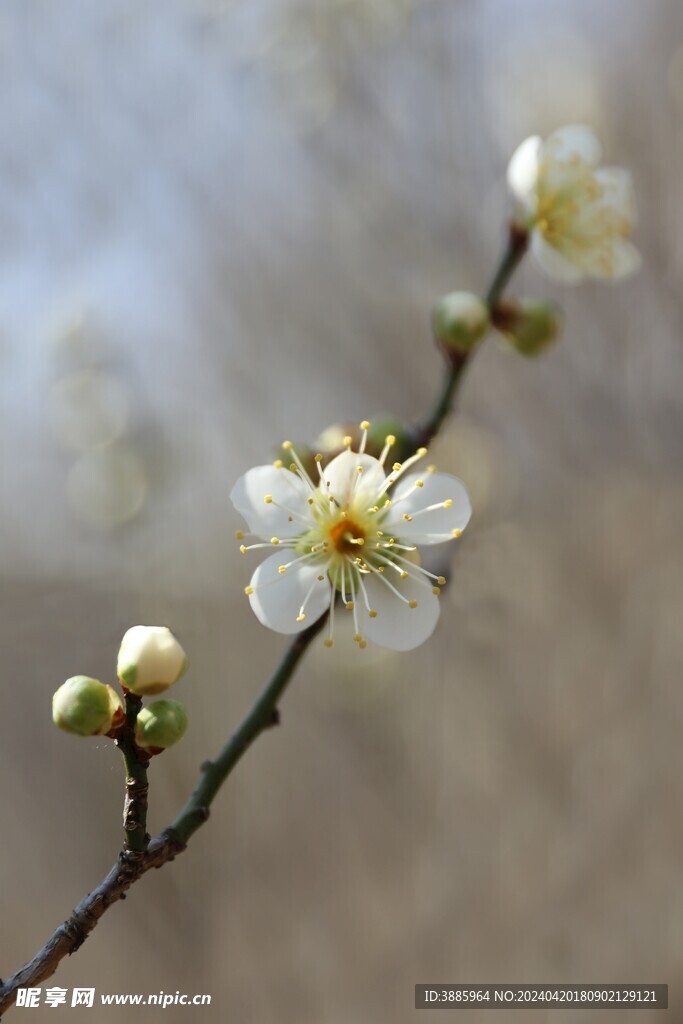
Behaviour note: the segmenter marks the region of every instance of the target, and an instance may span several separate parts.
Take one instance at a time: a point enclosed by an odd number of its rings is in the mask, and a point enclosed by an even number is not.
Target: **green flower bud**
[[[129,629],[123,637],[117,660],[117,674],[122,684],[130,691],[141,696],[161,693],[176,682],[187,669],[188,663],[184,650],[167,627],[138,625]]]
[[[496,313],[495,324],[504,336],[507,342],[519,353],[528,357],[537,356],[548,348],[560,333],[563,320],[562,310],[552,302],[533,300],[523,300],[518,303],[505,303]]]
[[[484,301],[472,292],[453,292],[442,297],[436,304],[432,312],[432,327],[437,343],[449,353],[464,354],[476,345],[486,334],[490,324],[489,311]]]
[[[399,419],[386,415],[379,415],[371,418],[367,436],[366,452],[375,457],[379,457],[386,443],[387,437],[394,437],[395,449],[392,445],[392,452],[402,451],[410,444],[409,433],[406,427]]]
[[[158,700],[140,710],[137,716],[135,738],[138,746],[153,753],[157,753],[178,742],[184,736],[187,726],[187,715],[183,705],[173,700]]]
[[[60,686],[53,696],[52,709],[55,725],[67,732],[83,736],[101,735],[106,734],[123,722],[124,714],[121,700],[112,687],[92,678],[80,675],[72,677]]]

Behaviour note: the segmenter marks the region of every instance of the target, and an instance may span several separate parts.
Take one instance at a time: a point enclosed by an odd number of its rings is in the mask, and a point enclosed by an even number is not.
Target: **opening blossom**
[[[394,650],[410,650],[425,641],[434,630],[440,612],[438,596],[445,579],[420,567],[417,545],[438,544],[459,537],[472,515],[469,498],[462,481],[428,468],[424,474],[406,472],[426,454],[426,448],[388,470],[384,466],[396,437],[389,435],[378,460],[365,452],[369,422],[363,421],[359,452],[351,451],[351,437],[343,438],[346,449],[323,468],[321,455],[316,456],[319,480],[313,481],[288,440],[282,446],[294,461],[287,467],[280,461],[251,469],[236,482],[230,497],[244,518],[257,543],[241,546],[241,552],[272,547],[276,551],[258,566],[245,590],[256,615],[265,626],[288,635],[300,632],[330,609],[329,633],[325,643],[332,647],[337,596],[353,618],[355,641],[364,649],[368,640]]]
[[[520,205],[522,225],[531,231],[531,249],[538,263],[549,276],[568,282],[577,282],[587,275],[599,278],[619,278],[634,272],[640,264],[639,253],[628,240],[635,220],[635,207],[630,174],[620,167],[599,167],[602,153],[600,142],[591,129],[578,125],[559,129],[543,141],[538,135],[526,139],[513,154],[507,173],[509,187]]]

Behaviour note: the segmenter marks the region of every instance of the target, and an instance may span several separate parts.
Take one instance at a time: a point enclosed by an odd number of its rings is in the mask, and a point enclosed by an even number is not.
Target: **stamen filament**
[[[416,453],[400,465],[398,469],[394,469],[385,479],[379,492],[378,497],[385,493],[387,489],[393,485],[406,471],[411,466],[424,457],[427,453],[427,448],[420,448]]]

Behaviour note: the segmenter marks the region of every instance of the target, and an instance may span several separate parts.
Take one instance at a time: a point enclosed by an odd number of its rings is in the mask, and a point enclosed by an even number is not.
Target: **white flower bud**
[[[121,700],[112,687],[92,678],[80,675],[70,678],[54,693],[52,705],[53,720],[57,726],[67,732],[83,736],[101,735],[106,734],[123,722],[124,714]]]
[[[136,722],[135,738],[138,746],[151,752],[156,753],[178,742],[184,735],[187,727],[187,716],[184,706],[178,702],[171,700],[162,700],[153,702],[139,711]]]
[[[132,692],[142,696],[160,693],[178,681],[187,668],[188,661],[183,649],[169,629],[163,626],[148,626],[138,625],[129,629],[123,637],[117,660],[117,675],[123,685]]]
[[[432,311],[432,325],[435,337],[440,346],[450,352],[465,353],[483,338],[489,327],[489,311],[483,300],[473,292],[452,292],[439,300]]]

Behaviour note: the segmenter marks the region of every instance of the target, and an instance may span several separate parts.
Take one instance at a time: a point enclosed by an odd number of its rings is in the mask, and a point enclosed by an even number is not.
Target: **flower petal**
[[[517,147],[510,160],[507,172],[508,185],[512,193],[517,199],[526,204],[532,200],[537,180],[540,153],[542,144],[540,136],[535,135],[528,138]]]
[[[435,472],[422,474],[415,473],[400,481],[391,493],[392,505],[382,525],[385,532],[389,531],[402,540],[417,544],[435,544],[453,539],[455,530],[463,530],[469,521],[472,511],[470,500],[464,484],[457,477]],[[452,502],[448,508],[442,507],[425,511],[429,506],[440,505],[446,501]],[[413,521],[404,519],[405,514],[411,516]],[[423,483],[422,487],[416,486],[420,479]]]
[[[230,494],[233,505],[243,516],[252,532],[266,539],[270,539],[274,535],[280,538],[295,537],[307,528],[302,519],[313,521],[307,501],[311,493],[310,489],[296,474],[285,468],[277,468],[271,464],[253,468],[237,480]],[[273,502],[265,503],[265,495],[272,496]],[[285,510],[277,505],[287,506]]]
[[[599,203],[608,205],[628,222],[629,228],[633,226],[636,218],[635,199],[631,175],[627,170],[617,167],[608,167],[597,170],[594,175],[595,178],[603,188],[603,194]]]
[[[599,164],[602,154],[602,147],[598,138],[592,129],[584,125],[570,125],[553,132],[545,141],[543,145],[543,156],[550,153],[554,159],[562,161],[577,157],[590,165],[595,166]]]
[[[566,283],[578,283],[584,275],[582,270],[578,268],[562,255],[560,251],[547,243],[539,231],[533,231],[531,241],[531,249],[536,261],[543,271],[549,276]]]
[[[417,600],[417,606],[413,608],[403,601],[376,575],[363,575],[363,581],[371,608],[378,613],[375,617],[370,617],[364,603],[359,596],[360,626],[362,634],[369,640],[383,647],[399,651],[411,650],[427,640],[434,630],[440,614],[439,599],[430,588],[410,579],[403,581],[396,575],[396,583],[392,575],[391,581],[398,591],[409,600]]]
[[[611,244],[605,243],[602,248],[596,249],[592,259],[587,257],[585,268],[588,273],[597,278],[611,280],[621,279],[632,274],[639,269],[641,262],[640,254],[630,242],[617,237]]]
[[[329,484],[329,492],[342,507],[362,500],[364,505],[373,504],[375,499],[380,496],[385,476],[384,469],[378,460],[366,454],[360,454],[347,449],[332,460],[323,472],[325,482]],[[362,473],[358,473],[358,467],[362,467]]]
[[[329,608],[331,592],[329,581],[320,564],[306,562],[291,566],[285,573],[280,573],[279,568],[287,559],[284,552],[270,556],[257,567],[250,582],[255,591],[249,596],[251,607],[261,623],[274,631],[289,634],[301,632],[318,619]],[[301,607],[310,592],[305,609],[305,620],[297,622]],[[324,575],[324,580],[318,581],[319,575]]]

